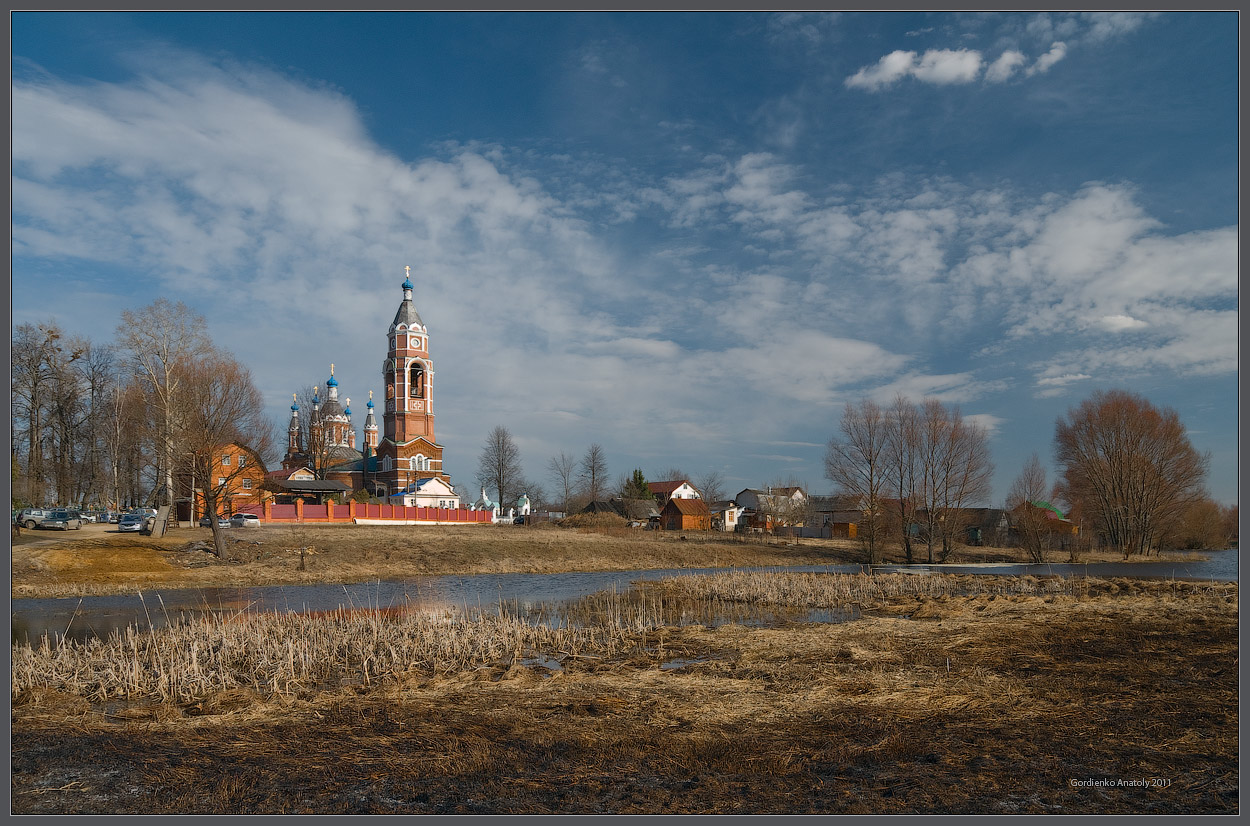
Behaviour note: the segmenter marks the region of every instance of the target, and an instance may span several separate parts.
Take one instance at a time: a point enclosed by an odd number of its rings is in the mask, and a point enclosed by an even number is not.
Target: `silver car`
[[[145,521],[148,517],[144,514],[128,513],[121,516],[118,525],[118,530],[124,532],[132,531],[137,532],[141,530]]]
[[[260,527],[260,521],[257,515],[249,513],[238,513],[231,517],[230,524],[233,527]]]
[[[82,525],[82,521],[78,511],[66,510],[55,510],[37,526],[42,529],[51,529],[68,530],[72,528],[76,530],[81,529]]]
[[[27,529],[34,529],[50,515],[52,511],[48,509],[34,508],[28,508],[20,512],[17,521],[18,524]]]

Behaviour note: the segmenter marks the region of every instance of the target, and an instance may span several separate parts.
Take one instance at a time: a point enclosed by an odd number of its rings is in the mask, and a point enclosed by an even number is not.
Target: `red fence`
[[[492,511],[481,510],[415,507],[395,505],[384,505],[352,502],[338,505],[330,504],[322,505],[299,502],[294,505],[283,505],[268,503],[239,508],[237,512],[254,513],[266,522],[303,522],[344,523],[359,519],[372,519],[392,521],[415,521],[436,523],[488,523],[492,521]]]

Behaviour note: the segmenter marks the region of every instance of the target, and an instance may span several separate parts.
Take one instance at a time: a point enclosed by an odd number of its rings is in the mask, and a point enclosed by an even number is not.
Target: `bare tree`
[[[608,477],[605,451],[599,443],[594,443],[587,450],[581,461],[578,480],[583,484],[583,491],[590,501],[595,501],[601,499],[606,489]]]
[[[1055,435],[1056,459],[1062,470],[1062,491],[1067,501],[1080,504],[1110,545],[1120,548],[1126,559],[1132,554],[1146,554],[1179,521],[1187,508],[1206,496],[1204,485],[1210,455],[1199,454],[1190,442],[1176,412],[1168,408],[1158,409],[1140,395],[1115,390],[1099,392],[1057,420]]]
[[[1050,547],[1050,541],[1053,536],[1051,514],[1039,504],[1047,495],[1046,473],[1036,453],[1033,453],[1009,489],[1004,507],[1010,513],[1020,546],[1025,550],[1032,562],[1038,563],[1045,562],[1045,553]]]
[[[44,461],[44,437],[49,405],[49,397],[57,366],[62,360],[62,332],[54,320],[37,325],[25,324],[17,326],[12,342],[11,365],[11,386],[13,397],[12,434],[15,451],[21,436],[25,437],[24,497],[28,503],[45,505],[47,472]]]
[[[908,565],[914,561],[912,534],[916,521],[920,480],[919,461],[921,450],[919,415],[916,405],[899,393],[893,403],[885,412],[886,436],[884,454],[885,468],[892,500],[888,504]]]
[[[720,471],[712,469],[702,474],[696,480],[692,480],[692,484],[698,489],[703,499],[711,505],[716,502],[724,501],[726,497],[724,490],[724,476]]]
[[[828,445],[825,458],[825,474],[837,487],[840,494],[855,497],[862,515],[858,533],[868,565],[879,562],[879,548],[885,529],[885,500],[888,487],[887,472],[887,422],[880,407],[866,398],[857,406],[848,403],[841,419],[839,436],[832,437]]]
[[[117,332],[118,341],[129,353],[134,372],[146,386],[160,429],[161,504],[173,504],[173,480],[178,423],[175,416],[182,388],[183,368],[211,349],[203,316],[192,311],[181,302],[173,303],[163,297],[137,311],[123,310]]]
[[[549,474],[555,483],[556,491],[561,498],[562,511],[566,514],[569,512],[570,502],[573,496],[577,470],[577,462],[575,458],[563,452],[550,458],[547,467]]]
[[[515,500],[517,496],[516,486],[521,481],[522,475],[518,449],[508,428],[501,425],[495,427],[488,435],[479,458],[479,465],[476,479],[480,485],[495,488],[499,503],[503,508],[509,500]]]
[[[927,548],[929,563],[945,560],[966,527],[965,508],[988,497],[993,470],[988,447],[988,437],[982,428],[964,420],[958,407],[948,408],[936,399],[928,398],[921,403],[918,416],[919,454],[919,502],[918,519]],[[935,544],[940,548],[938,559],[934,558]]]
[[[217,461],[224,446],[237,445],[250,454],[256,463],[272,449],[273,423],[264,413],[264,400],[252,381],[250,372],[225,353],[209,350],[175,367],[177,416],[181,424],[179,435],[181,445],[188,454],[193,479],[200,482],[206,513],[212,515],[221,513],[224,499],[236,485],[239,475],[252,472],[236,461],[226,468]],[[219,559],[224,557],[225,541],[215,519],[211,519],[215,553]]]

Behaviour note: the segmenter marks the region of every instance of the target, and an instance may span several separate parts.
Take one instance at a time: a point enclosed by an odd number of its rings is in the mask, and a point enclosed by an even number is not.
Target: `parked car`
[[[229,521],[232,527],[260,527],[260,521],[258,515],[247,513],[240,513],[231,517]]]
[[[49,509],[29,508],[21,511],[18,516],[16,522],[22,527],[28,529],[33,529],[53,512]]]
[[[42,529],[77,530],[82,528],[82,520],[78,511],[62,509],[53,511],[37,526]]]
[[[130,531],[137,532],[141,530],[146,519],[149,518],[146,514],[136,513],[126,513],[119,518],[118,525],[118,531]]]
[[[227,528],[231,526],[230,520],[224,517],[219,516],[217,519],[217,526],[220,528]],[[212,527],[212,517],[206,515],[199,522],[200,527]]]

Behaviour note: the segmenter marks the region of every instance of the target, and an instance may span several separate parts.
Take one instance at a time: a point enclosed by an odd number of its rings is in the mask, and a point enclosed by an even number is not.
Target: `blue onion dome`
[[[297,398],[295,394],[293,394],[293,403],[290,409],[294,412],[296,412],[300,409],[297,402]]]
[[[410,281],[410,280],[407,276],[401,287],[403,290],[410,291],[414,289],[414,285]]]
[[[338,383],[332,374],[326,383],[326,387],[337,387]]]
[[[371,410],[374,408],[374,404],[371,396],[366,405],[369,410]]]
[[[351,417],[352,413],[350,406],[350,400],[348,400],[348,405],[344,409],[344,415]]]

